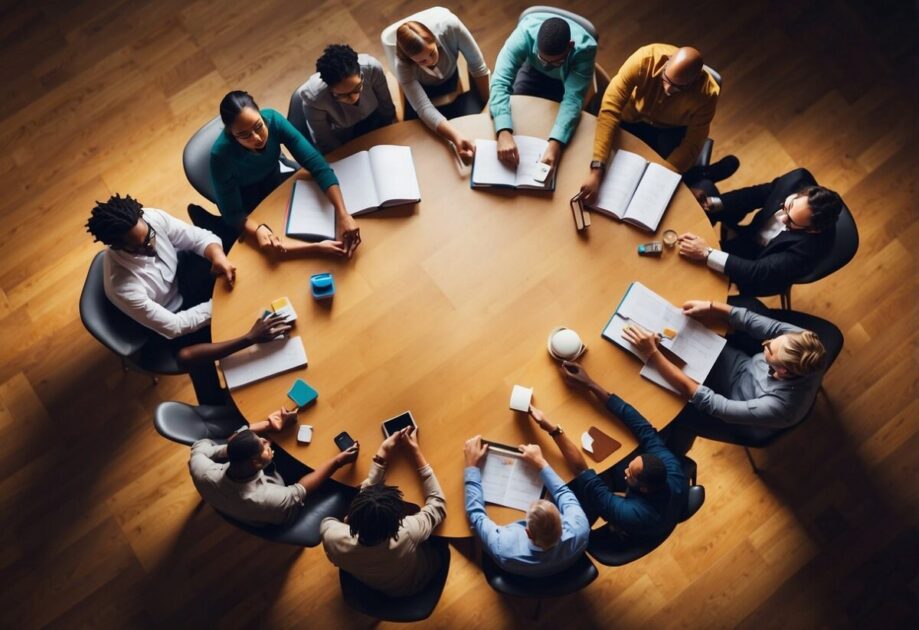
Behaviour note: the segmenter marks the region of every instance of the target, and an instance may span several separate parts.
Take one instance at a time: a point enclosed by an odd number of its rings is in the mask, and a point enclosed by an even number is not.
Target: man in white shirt
[[[104,287],[106,295],[114,305],[134,320],[168,339],[175,339],[207,327],[211,318],[211,293],[213,282],[206,270],[203,259],[210,263],[210,275],[223,275],[231,288],[235,280],[235,267],[224,254],[220,239],[212,233],[179,220],[160,210],[143,207],[136,199],[114,195],[106,202],[97,202],[87,223],[87,228],[94,238],[108,246],[104,261]]]

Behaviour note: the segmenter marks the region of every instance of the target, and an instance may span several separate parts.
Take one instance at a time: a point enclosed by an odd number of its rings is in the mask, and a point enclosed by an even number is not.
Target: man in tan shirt
[[[331,562],[369,586],[391,596],[407,596],[419,592],[440,569],[439,557],[424,543],[446,517],[445,496],[417,442],[417,429],[406,428],[384,440],[375,456],[367,479],[361,484],[361,491],[353,501],[344,523],[332,517],[324,519],[320,527],[323,546]],[[417,514],[406,516],[401,490],[383,483],[388,462],[397,446],[406,451],[413,460],[423,484],[426,503]]]
[[[685,174],[684,179],[689,183],[700,179],[721,180],[733,174],[739,164],[735,156],[728,156],[704,169],[693,168],[709,134],[710,124],[715,114],[720,87],[708,72],[704,71],[701,53],[692,47],[679,48],[668,44],[650,44],[635,51],[622,66],[605,91],[598,116],[590,174],[581,187],[584,198],[588,201],[594,200],[611,153],[615,131],[620,127],[642,139],[667,161],[674,170]]]

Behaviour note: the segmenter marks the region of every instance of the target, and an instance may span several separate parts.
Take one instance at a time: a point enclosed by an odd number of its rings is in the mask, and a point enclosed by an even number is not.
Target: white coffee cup
[[[582,342],[578,334],[573,330],[563,327],[559,327],[550,332],[547,342],[547,348],[550,355],[555,359],[561,361],[567,360],[572,361],[577,359],[586,351],[586,347]]]
[[[529,411],[533,393],[533,389],[518,385],[514,385],[511,394],[509,408],[513,410],[525,413]]]

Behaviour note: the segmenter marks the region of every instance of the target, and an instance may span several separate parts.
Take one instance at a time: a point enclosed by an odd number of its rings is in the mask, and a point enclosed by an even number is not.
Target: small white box
[[[297,442],[309,444],[311,442],[312,436],[313,427],[311,425],[307,425],[303,424],[305,425],[300,425],[297,438]]]
[[[518,385],[514,385],[510,399],[509,407],[513,410],[525,413],[529,411],[533,393],[533,389]]]

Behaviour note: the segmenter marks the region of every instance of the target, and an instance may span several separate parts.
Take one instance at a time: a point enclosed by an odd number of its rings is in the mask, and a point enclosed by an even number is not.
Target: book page
[[[297,238],[330,239],[335,238],[336,228],[335,211],[331,203],[314,181],[297,179],[293,184],[288,212],[288,218],[285,230],[286,235]]]
[[[220,365],[223,371],[227,387],[233,389],[307,364],[306,352],[300,336],[288,338],[281,338],[251,346],[220,360]]]
[[[521,459],[519,453],[514,453],[489,446],[482,469],[482,483],[485,501],[491,503],[526,511],[532,502],[541,496],[543,484],[538,472]]]
[[[418,202],[421,197],[411,149],[407,146],[385,145],[378,145],[369,150],[370,165],[380,205]]]
[[[638,187],[648,163],[644,158],[637,154],[619,149],[615,154],[601,182],[595,203],[587,207],[608,212],[617,218],[622,219],[635,192]]]
[[[545,181],[541,182],[534,178],[538,171],[537,165],[541,160],[548,146],[548,142],[544,139],[528,136],[519,136],[515,135],[514,139],[518,148],[519,161],[514,184],[519,187],[538,188],[546,188],[551,178],[552,174]]]
[[[475,139],[475,156],[473,164],[471,181],[473,185],[499,185],[512,187],[516,185],[516,171],[499,160],[497,156],[497,142],[492,140]]]
[[[656,231],[662,217],[675,191],[681,180],[681,175],[667,168],[655,163],[650,163],[647,168],[629,204],[623,219],[646,229],[652,232]]]
[[[705,380],[726,343],[726,339],[708,329],[696,320],[685,316],[685,321],[681,327],[677,328],[677,335],[670,345],[669,349],[686,363],[682,371],[694,381],[701,383]]]
[[[374,182],[368,151],[362,151],[330,164],[339,182],[347,211],[352,215],[376,208],[381,204]]]

